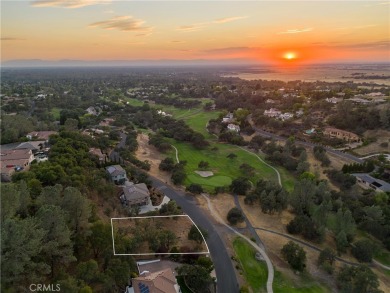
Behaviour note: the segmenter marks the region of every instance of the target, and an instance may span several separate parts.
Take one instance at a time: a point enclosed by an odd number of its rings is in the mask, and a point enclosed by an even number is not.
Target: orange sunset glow
[[[53,60],[214,60],[225,60],[233,62],[251,62],[273,64],[300,64],[338,62],[354,62],[389,61],[389,30],[388,3],[371,1],[352,2],[348,1],[333,2],[301,1],[277,1],[231,2],[227,5],[222,2],[157,1],[152,4],[140,1],[82,0],[74,1],[56,0],[6,1],[2,4],[3,13],[1,30],[2,40],[2,62],[30,59]]]

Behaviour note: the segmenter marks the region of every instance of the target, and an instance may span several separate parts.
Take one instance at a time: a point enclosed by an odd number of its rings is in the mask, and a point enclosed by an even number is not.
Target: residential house
[[[378,179],[375,178],[366,173],[354,173],[356,174],[351,174],[356,177],[358,183],[363,187],[368,187],[378,192],[390,192],[390,184],[382,180]]]
[[[329,127],[328,127],[324,129],[323,134],[330,137],[342,139],[349,142],[359,142],[360,140],[359,136],[358,135],[351,132],[335,128]]]
[[[49,136],[52,135],[59,133],[55,131],[34,131],[36,132],[31,132],[26,135],[26,137],[30,140],[42,140],[47,141],[49,140]]]
[[[123,184],[126,180],[126,171],[119,165],[114,165],[106,167],[106,170],[109,176],[110,180],[116,184]]]
[[[229,123],[233,121],[233,117],[234,117],[233,113],[231,113],[229,112],[224,118],[223,116],[222,122],[225,123]]]
[[[227,129],[231,131],[239,132],[240,131],[240,127],[238,125],[232,124],[228,124]]]
[[[298,109],[300,110],[296,111],[295,115],[296,117],[300,117],[303,116],[304,112],[304,110],[302,109]]]
[[[277,117],[281,115],[281,111],[278,110],[274,108],[270,108],[272,109],[266,110],[264,111],[264,115],[268,117],[273,117],[273,118]]]
[[[33,152],[29,149],[12,149],[10,150],[1,150],[0,158],[1,178],[2,181],[10,181],[12,175],[15,171],[19,171],[23,170],[28,169],[31,163],[34,159]]]
[[[40,151],[45,148],[46,144],[46,142],[44,141],[31,141],[27,142],[24,142],[18,145],[15,149],[27,149],[31,150],[33,154],[34,154],[39,151]]]
[[[165,112],[161,110],[158,110],[157,113],[162,116],[167,117],[171,117],[172,115]]]
[[[148,205],[150,202],[150,194],[148,189],[145,183],[133,184],[133,183],[124,187],[123,188],[122,192],[120,195],[120,199],[123,205],[128,206],[139,206]]]
[[[277,117],[283,121],[288,120],[292,118],[293,118],[294,115],[291,113],[288,112],[281,114]]]
[[[101,114],[102,110],[100,107],[96,107],[90,106],[90,107],[86,109],[86,112],[91,115],[97,116]]]
[[[354,102],[352,103],[366,105],[372,102],[366,99],[355,96],[354,98],[351,98],[347,100]]]
[[[176,279],[171,269],[167,269],[151,273],[147,271],[141,273],[139,277],[132,279],[132,284],[134,289],[134,293],[180,293],[181,291],[179,286],[176,281]]]
[[[326,98],[326,101],[329,103],[336,104],[344,100],[341,98],[333,97],[331,98]]]
[[[116,120],[112,118],[106,118],[102,120],[99,124],[99,126],[109,126]]]
[[[268,104],[272,104],[276,103],[275,100],[271,99],[268,99],[264,102]]]
[[[95,148],[90,148],[89,151],[89,153],[93,155],[98,157],[99,161],[100,164],[104,163],[106,156],[102,153],[101,149]]]

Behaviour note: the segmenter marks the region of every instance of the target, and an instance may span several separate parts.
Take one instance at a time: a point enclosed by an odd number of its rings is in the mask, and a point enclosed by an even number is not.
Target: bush
[[[374,246],[371,241],[366,239],[367,240],[361,240],[356,242],[352,247],[351,251],[355,258],[360,262],[370,262],[372,261]]]
[[[287,261],[294,270],[299,271],[303,271],[306,266],[305,264],[306,258],[306,253],[301,246],[291,241],[290,241],[285,245],[284,245],[281,251],[282,253],[283,258]]]
[[[228,212],[227,217],[228,222],[232,225],[234,225],[238,223],[239,222],[243,222],[245,219],[243,214],[241,210],[236,207],[234,207]]]
[[[203,190],[202,186],[198,184],[193,183],[191,184],[186,189],[186,190],[192,193],[199,194],[203,192]]]

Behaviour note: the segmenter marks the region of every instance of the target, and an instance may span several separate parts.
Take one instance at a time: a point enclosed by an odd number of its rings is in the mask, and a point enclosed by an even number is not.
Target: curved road
[[[209,248],[212,259],[213,260],[217,278],[217,293],[239,293],[239,287],[232,261],[221,238],[213,224],[213,220],[206,214],[203,211],[196,203],[194,196],[185,193],[174,189],[155,177],[149,176],[151,179],[154,187],[160,190],[171,199],[175,200],[185,213],[190,216],[192,220],[196,223],[196,225],[204,229],[208,232],[208,237],[206,241]]]
[[[233,263],[223,241],[218,233],[212,218],[208,215],[204,213],[202,209],[196,203],[194,196],[185,193],[174,189],[155,177],[149,175],[150,178],[154,187],[160,190],[171,199],[175,200],[185,213],[195,222],[198,227],[201,227],[208,232],[208,237],[206,240],[214,265],[217,279],[217,293],[239,293],[239,287]],[[109,156],[112,161],[120,161],[122,159],[117,151],[113,150]],[[117,147],[124,147],[127,135],[121,132],[121,140]]]

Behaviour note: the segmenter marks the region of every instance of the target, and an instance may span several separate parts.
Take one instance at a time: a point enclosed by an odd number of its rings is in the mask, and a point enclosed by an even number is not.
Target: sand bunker
[[[214,175],[215,174],[211,171],[194,171],[194,172],[202,177],[210,177]]]

